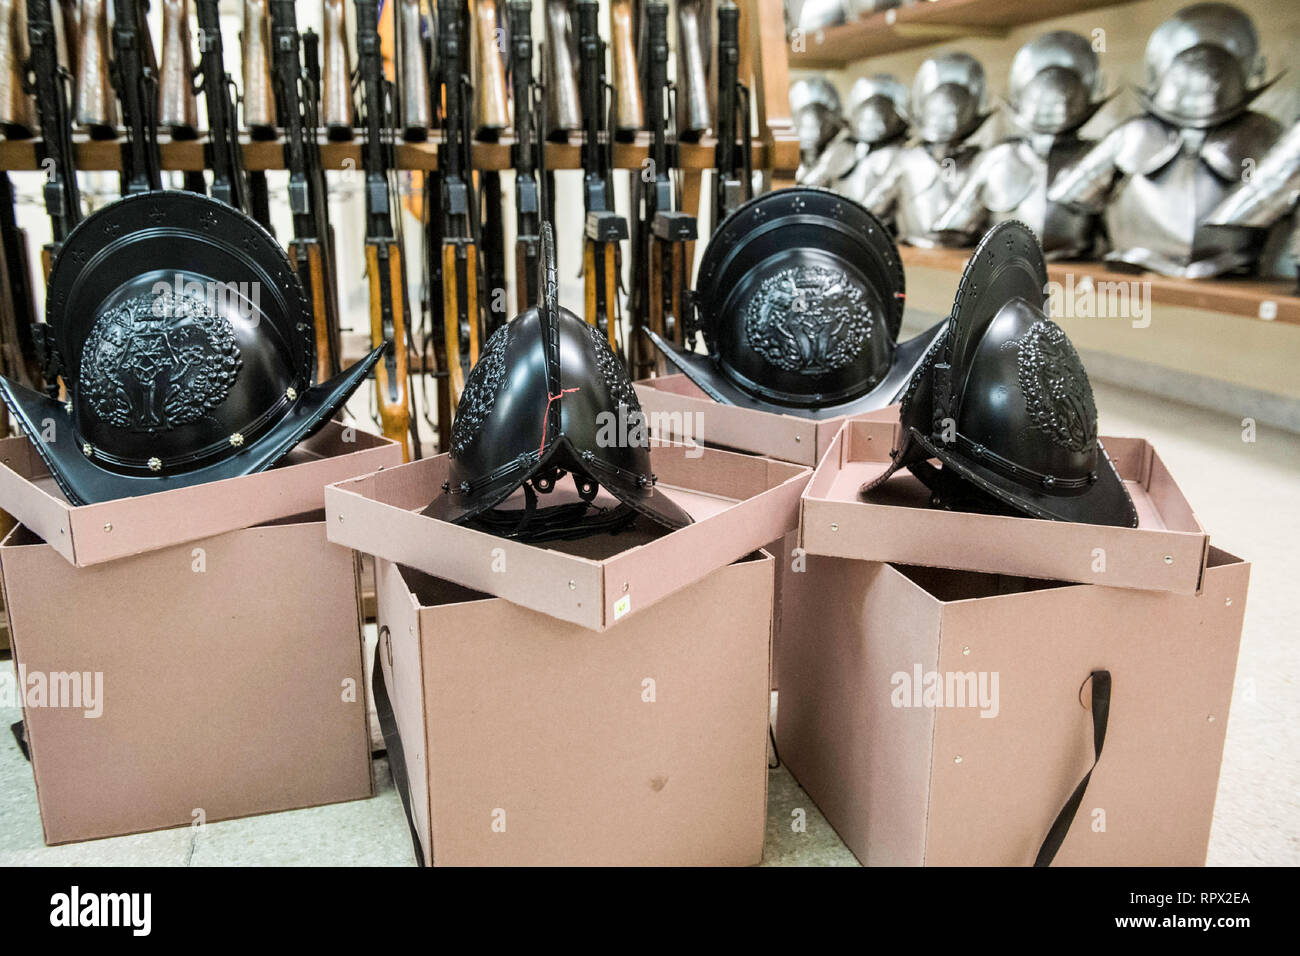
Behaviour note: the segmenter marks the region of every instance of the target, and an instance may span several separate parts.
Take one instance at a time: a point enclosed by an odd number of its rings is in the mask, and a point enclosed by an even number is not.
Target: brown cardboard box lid
[[[694,441],[710,447],[727,449],[810,466],[816,465],[847,418],[843,416],[817,421],[792,415],[737,407],[716,402],[683,374],[674,374],[637,381],[635,387],[651,433],[668,440]]]
[[[329,422],[315,435],[298,445],[279,465],[264,472],[159,493],[80,506],[69,504],[29,439],[23,436],[0,441],[0,507],[41,537],[74,566],[85,567],[322,509],[324,487],[333,482],[402,463],[399,444],[337,422]]]
[[[797,528],[799,497],[812,471],[807,467],[739,454],[663,443],[650,449],[659,487],[695,518],[694,524],[670,533],[642,531],[640,525],[618,536],[603,535],[543,546],[524,544],[418,514],[440,491],[449,467],[445,455],[331,485],[325,493],[329,540],[599,631]]]
[[[909,471],[899,471],[883,489],[888,498],[867,503],[858,497],[860,486],[887,470],[898,427],[896,411],[891,420],[861,419],[847,421],[816,470],[802,497],[801,545],[810,554],[1044,578],[1074,582],[1192,594],[1200,591],[1209,548],[1209,537],[1154,448],[1143,439],[1103,437],[1102,442],[1131,494],[1140,519],[1137,529],[945,511],[929,507],[929,492]]]

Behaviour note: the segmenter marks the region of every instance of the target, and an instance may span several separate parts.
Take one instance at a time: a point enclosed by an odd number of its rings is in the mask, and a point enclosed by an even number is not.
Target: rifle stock
[[[29,56],[24,0],[0,0],[0,129],[8,139],[25,139],[32,135],[35,125],[32,103],[24,82],[25,65]]]
[[[475,106],[477,136],[482,140],[495,141],[510,124],[509,110],[503,64],[497,37],[498,24],[496,0],[471,0],[474,31],[475,92],[477,96]]]
[[[624,141],[632,141],[644,124],[640,79],[637,68],[632,0],[612,0],[610,11],[610,41],[615,110],[614,133],[617,138]]]
[[[83,0],[81,5],[80,42],[77,57],[79,72],[76,83],[75,119],[78,125],[86,129],[94,139],[107,139],[116,138],[117,110],[113,97],[113,85],[110,80],[107,0]]]
[[[274,139],[276,123],[274,96],[270,73],[269,12],[266,0],[243,0],[243,27],[241,35],[241,59],[243,75],[243,97],[245,125],[254,139]]]
[[[402,250],[397,242],[378,240],[367,240],[366,256],[371,308],[370,323],[372,345],[389,342],[389,352],[385,360],[375,366],[375,378],[383,436],[402,444],[404,461],[411,461],[410,433],[411,417],[409,409],[405,295],[393,295],[393,290],[404,288]]]
[[[158,108],[160,124],[169,129],[173,139],[187,140],[197,137],[197,105],[192,88],[194,75],[188,0],[162,0],[163,16]]]
[[[427,139],[430,122],[430,104],[427,67],[421,26],[422,21],[420,0],[399,0],[397,8],[397,70],[400,87],[399,98],[403,138],[410,142],[422,142]]]
[[[708,90],[709,46],[702,0],[678,0],[677,11],[678,42],[677,61],[677,127],[679,139],[686,141],[697,141],[712,125]]]
[[[322,19],[323,26],[322,103],[322,117],[329,139],[333,141],[348,141],[353,138],[355,117],[351,86],[352,77],[351,56],[347,38],[345,0],[323,0]]]
[[[566,0],[544,0],[545,28],[544,67],[546,78],[546,87],[548,127],[544,132],[549,139],[563,141],[572,133],[579,131],[582,125],[577,65],[575,61],[571,20]]]

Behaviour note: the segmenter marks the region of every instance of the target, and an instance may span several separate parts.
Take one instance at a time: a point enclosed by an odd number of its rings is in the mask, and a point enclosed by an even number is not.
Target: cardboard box
[[[400,445],[337,422],[329,422],[314,436],[297,446],[282,462],[268,471],[171,491],[73,507],[63,495],[28,437],[0,439],[0,507],[27,526],[76,567],[85,567],[319,509],[325,484],[401,463]]]
[[[820,421],[718,404],[682,373],[641,380],[634,385],[652,432],[665,440],[690,441],[710,447],[763,456],[814,467],[841,429],[846,415]],[[816,627],[817,616],[795,612],[796,608],[817,608],[817,593],[793,593],[812,581],[802,572],[803,560],[798,530],[763,545],[776,559],[776,583],[774,593],[774,648],[788,641],[799,642],[804,628]],[[897,407],[861,416],[875,420],[897,420]],[[773,690],[780,687],[779,655],[774,653]]]
[[[427,865],[751,865],[761,861],[766,817],[769,645],[773,560],[760,554],[713,571],[601,634],[381,559],[376,561],[380,632],[377,657],[400,739],[414,824]]]
[[[796,529],[799,496],[811,472],[805,467],[721,451],[661,444],[650,450],[659,487],[696,519],[693,524],[670,533],[641,525],[627,532],[541,546],[520,543],[418,514],[440,491],[448,470],[447,455],[432,458],[330,486],[325,495],[330,540],[594,630],[603,630],[627,616],[639,614],[662,599]],[[561,501],[567,490],[558,487],[551,497]],[[614,503],[603,490],[596,502]]]
[[[657,434],[667,440],[691,440],[709,447],[732,450],[815,467],[846,419],[846,415],[818,421],[797,416],[735,407],[716,402],[682,373],[640,380],[634,386],[643,409],[652,427],[658,422]]]
[[[1094,669],[1109,669],[1113,686],[1103,752],[1055,865],[1202,865],[1205,859],[1242,624],[1250,565],[1212,548],[1200,595],[1082,585],[825,557],[809,558],[808,574],[820,577],[819,625],[801,645],[785,645],[776,733],[782,759],[859,860],[868,865],[1024,865],[1032,863],[1052,822],[1094,759],[1089,676]],[[928,701],[915,691],[932,679],[938,674],[947,692]],[[966,703],[956,691],[965,682]]]
[[[321,514],[255,527],[81,569],[24,526],[17,527],[0,546],[4,593],[45,840],[57,844],[369,797],[372,792],[357,569],[354,553],[327,543]]]
[[[1209,537],[1154,448],[1143,439],[1103,437],[1102,441],[1132,497],[1140,519],[1137,529],[946,511],[929,506],[930,491],[908,471],[901,470],[867,502],[858,497],[861,486],[888,469],[890,449],[896,447],[897,413],[889,419],[848,420],[822,459],[803,495],[800,543],[808,554],[1036,577],[1117,587],[1195,594],[1200,590],[1209,550]]]

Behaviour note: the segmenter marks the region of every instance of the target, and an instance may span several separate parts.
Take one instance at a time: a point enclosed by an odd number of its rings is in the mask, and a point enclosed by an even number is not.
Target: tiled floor
[[[1242,417],[1250,411],[1218,415],[1110,386],[1096,387],[1103,433],[1146,436],[1155,444],[1219,546],[1253,561],[1252,580],[1208,862],[1212,864],[1300,864],[1300,667],[1294,633],[1297,543],[1300,531],[1300,436],[1260,428],[1253,442],[1243,441]],[[375,763],[379,794],[370,800],[148,834],[49,848],[43,845],[31,772],[7,730],[0,741],[0,864],[136,864],[181,865],[289,864],[410,865],[413,861],[401,806],[384,760]],[[790,775],[782,768],[770,773],[766,865],[852,865],[856,862]],[[800,807],[808,811],[805,831],[794,832],[792,812]],[[16,708],[0,709],[4,726],[20,718]]]

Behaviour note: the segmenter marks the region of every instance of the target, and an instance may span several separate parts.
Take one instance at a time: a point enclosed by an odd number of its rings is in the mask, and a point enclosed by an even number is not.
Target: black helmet
[[[889,471],[861,489],[864,496],[881,485],[898,468],[906,466],[931,489],[936,504],[956,510],[983,510],[1075,522],[1136,527],[1137,515],[1129,494],[1097,438],[1097,416],[1092,390],[1080,358],[1062,329],[1045,314],[1047,275],[1043,253],[1034,234],[1022,223],[1007,220],[988,231],[965,268],[946,331],[930,350],[903,397],[899,446]]]
[[[647,332],[671,363],[718,402],[818,419],[872,410],[895,402],[941,324],[903,344],[896,344],[906,298],[903,268],[894,241],[878,219],[858,203],[825,189],[800,187],[769,192],[741,206],[719,225],[703,254],[693,300],[708,356],[678,348]]]
[[[619,531],[642,515],[671,530],[691,524],[691,517],[655,487],[643,414],[627,374],[600,330],[558,306],[553,236],[549,222],[542,225],[539,284],[542,304],[519,315],[493,333],[467,379],[452,427],[448,481],[423,514],[457,523],[470,523],[502,536],[531,541],[581,537],[599,531]],[[552,493],[565,473],[573,475],[577,500],[538,509],[537,493]],[[525,501],[522,509],[498,508],[522,487]],[[600,507],[595,500],[601,486],[619,502],[614,507]]]
[[[265,470],[327,421],[358,387],[382,352],[382,347],[330,381],[313,387],[314,339],[310,307],[288,258],[273,238],[252,219],[221,202],[190,192],[157,191],[121,199],[86,218],[69,234],[51,270],[47,299],[47,319],[57,366],[68,392],[62,403],[7,379],[0,380],[0,393],[71,502],[82,504],[163,491]]]

